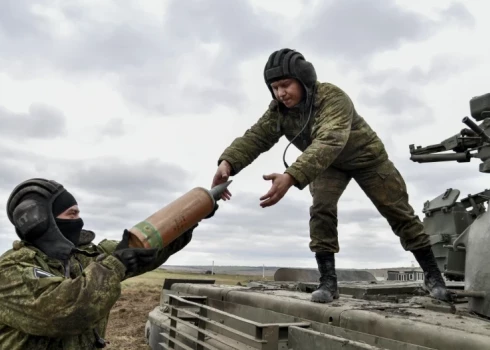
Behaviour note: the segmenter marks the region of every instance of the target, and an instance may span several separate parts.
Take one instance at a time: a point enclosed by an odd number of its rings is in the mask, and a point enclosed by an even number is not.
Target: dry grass
[[[262,280],[262,276],[240,275],[219,274],[213,275],[209,275],[193,273],[187,273],[166,271],[162,269],[158,269],[123,282],[123,288],[137,285],[139,286],[143,285],[150,286],[162,286],[165,278],[203,279],[214,280],[216,284],[235,285],[239,282],[244,284],[251,280]],[[266,277],[265,280],[271,280],[273,277]]]
[[[109,349],[128,350],[133,349],[150,349],[146,344],[144,336],[144,330],[147,319],[148,313],[152,310],[159,304],[161,291],[165,278],[205,279],[214,280],[216,284],[237,285],[237,283],[245,284],[251,280],[261,280],[263,276],[237,275],[210,275],[175,272],[171,272],[159,269],[128,280],[123,282],[122,287],[122,295],[111,311],[106,338],[111,343],[106,347]],[[266,277],[266,280],[271,279]]]

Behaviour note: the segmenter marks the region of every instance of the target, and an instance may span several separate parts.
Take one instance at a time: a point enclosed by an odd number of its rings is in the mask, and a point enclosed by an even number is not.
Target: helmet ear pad
[[[51,211],[48,202],[40,195],[29,195],[19,203],[12,213],[14,226],[16,227],[17,233],[21,238],[27,241],[32,241],[41,237],[50,227],[50,218]]]

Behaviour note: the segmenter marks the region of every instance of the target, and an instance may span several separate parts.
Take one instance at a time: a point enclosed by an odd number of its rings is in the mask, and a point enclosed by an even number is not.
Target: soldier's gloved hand
[[[128,230],[125,230],[121,242],[117,245],[113,255],[121,261],[125,266],[127,270],[125,274],[130,274],[137,273],[143,269],[146,266],[152,263],[157,257],[158,249],[154,248],[150,249],[146,248],[129,248],[129,238],[130,234]]]
[[[219,207],[218,203],[216,201],[213,211],[209,214],[203,219],[208,219],[214,216],[214,215],[218,209]]]

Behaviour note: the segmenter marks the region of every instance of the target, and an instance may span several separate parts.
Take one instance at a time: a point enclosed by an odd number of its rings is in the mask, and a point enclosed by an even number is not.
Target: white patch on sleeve
[[[34,276],[38,278],[54,277],[56,276],[50,273],[40,269],[36,267],[33,268]]]

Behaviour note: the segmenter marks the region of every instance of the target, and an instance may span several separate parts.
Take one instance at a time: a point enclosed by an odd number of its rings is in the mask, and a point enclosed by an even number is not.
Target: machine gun
[[[462,121],[469,128],[464,128],[457,134],[445,140],[438,144],[430,145],[425,147],[410,145],[411,160],[420,163],[449,161],[464,162],[468,162],[473,158],[478,158],[483,162],[480,165],[479,171],[483,173],[490,173],[490,138],[487,133],[490,128],[490,93],[475,97],[470,100],[470,106],[471,116],[477,121],[483,121],[479,126],[468,117],[464,117]],[[441,153],[439,152],[452,151],[451,153]]]
[[[490,245],[490,213],[483,204],[490,202],[490,190],[485,190],[458,200],[460,193],[457,189],[449,188],[441,195],[424,203],[423,212],[425,216],[423,222],[426,233],[430,236],[431,245],[439,267],[448,281],[464,281],[464,290],[458,295],[468,297],[470,310],[490,318],[490,259],[487,252]],[[457,134],[437,144],[431,145],[425,147],[410,145],[411,161],[421,163],[449,161],[468,162],[473,158],[480,159],[479,171],[483,173],[490,173],[490,109],[490,93],[470,99],[470,109],[472,118],[481,124],[478,125],[468,117],[463,118],[462,122],[468,127],[463,129]]]

